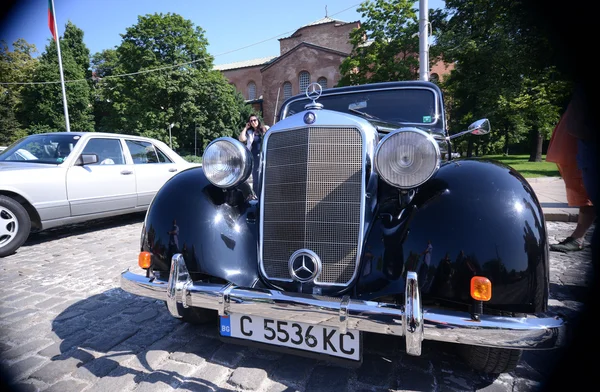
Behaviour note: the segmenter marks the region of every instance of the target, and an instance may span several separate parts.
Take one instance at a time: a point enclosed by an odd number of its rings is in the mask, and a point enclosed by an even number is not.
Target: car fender
[[[182,253],[189,272],[221,279],[239,286],[251,287],[258,281],[257,240],[258,227],[255,204],[245,200],[243,186],[250,187],[246,182],[238,188],[226,191],[211,184],[207,179],[201,167],[193,167],[175,175],[162,186],[153,199],[147,212],[142,231],[142,249],[152,253],[152,269],[159,271],[169,271],[173,254]],[[179,227],[179,233],[176,240],[168,233],[172,231],[174,223]]]
[[[374,221],[365,245],[362,261],[362,269],[357,286],[359,296],[366,299],[404,294],[404,281],[407,271],[417,271],[423,299],[439,299],[468,304],[472,302],[469,292],[471,276],[486,276],[492,283],[492,299],[486,304],[499,310],[518,307],[522,312],[545,311],[548,297],[549,283],[549,259],[546,226],[541,206],[531,186],[516,170],[497,162],[474,159],[461,159],[445,163],[435,175],[419,189],[406,209],[396,218],[381,216]],[[425,256],[429,246],[430,258]]]

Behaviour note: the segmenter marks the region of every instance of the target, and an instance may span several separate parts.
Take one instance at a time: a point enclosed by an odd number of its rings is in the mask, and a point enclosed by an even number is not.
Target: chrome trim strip
[[[301,320],[307,324],[342,328],[380,334],[400,336],[405,335],[407,339],[407,353],[419,356],[422,339],[462,344],[512,349],[553,349],[564,345],[565,321],[557,317],[508,317],[481,315],[480,320],[473,320],[468,312],[421,309],[416,273],[409,275],[406,302],[403,306],[360,300],[335,298],[295,293],[288,293],[275,290],[234,287],[227,285],[195,282],[191,284],[177,285],[173,283],[187,280],[182,270],[182,276],[176,275],[181,269],[176,267],[167,282],[135,274],[126,269],[121,275],[121,289],[133,294],[163,300],[190,297],[189,306],[219,310],[225,291],[229,291],[229,312],[282,320]],[[169,287],[181,288],[181,296],[168,296]],[[177,264],[183,262],[183,258],[177,257]]]

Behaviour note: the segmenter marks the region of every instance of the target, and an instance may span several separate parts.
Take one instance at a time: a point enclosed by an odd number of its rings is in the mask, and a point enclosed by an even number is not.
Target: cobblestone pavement
[[[321,361],[223,343],[217,338],[216,325],[196,326],[185,324],[171,317],[162,302],[133,296],[119,289],[119,275],[125,268],[137,269],[137,254],[143,214],[134,215],[58,229],[33,235],[18,253],[0,260],[0,355],[2,368],[9,379],[22,391],[169,391],[242,390],[265,391],[447,391],[537,391],[543,389],[562,351],[525,352],[521,364],[514,372],[494,377],[473,372],[458,360],[451,345],[424,341],[422,357],[404,355],[401,338],[367,336],[365,347],[378,347],[366,351],[363,365],[355,370]],[[589,249],[569,255],[551,252],[551,305],[553,310],[574,320],[581,314],[582,302],[590,285],[591,268]],[[574,223],[547,222],[551,244],[565,237],[574,229]]]

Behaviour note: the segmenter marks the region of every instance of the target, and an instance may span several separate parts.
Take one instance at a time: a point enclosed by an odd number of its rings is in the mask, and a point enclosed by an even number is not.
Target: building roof
[[[321,46],[306,42],[302,42],[297,45],[282,55],[277,57],[277,58],[267,64],[262,68],[261,67],[261,72],[267,69],[281,60],[287,57],[292,53],[296,52],[298,50],[303,47],[307,47],[327,52],[338,55],[342,57],[346,57],[350,55],[349,53],[345,53],[337,50]]]
[[[331,18],[326,16],[326,17],[320,19],[300,27],[291,35],[287,37],[279,38],[279,40],[282,40],[294,37],[294,35],[298,33],[298,31],[304,28],[323,24],[331,23],[335,22],[336,23],[345,24],[350,23],[340,20]]]
[[[254,59],[217,65],[214,66],[213,69],[221,71],[256,66],[263,66],[269,63],[277,58],[279,56],[271,56],[267,57],[259,58]]]

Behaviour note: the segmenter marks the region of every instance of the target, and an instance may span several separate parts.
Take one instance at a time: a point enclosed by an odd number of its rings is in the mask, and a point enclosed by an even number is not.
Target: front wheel
[[[466,345],[459,348],[459,354],[466,364],[475,370],[487,373],[494,374],[507,373],[513,371],[516,367],[520,360],[522,355],[522,350],[512,349],[505,349]]]
[[[18,202],[11,198],[6,196],[0,196],[0,258],[11,254],[15,251],[25,242],[29,235],[31,228],[31,221],[27,212],[23,206]]]

